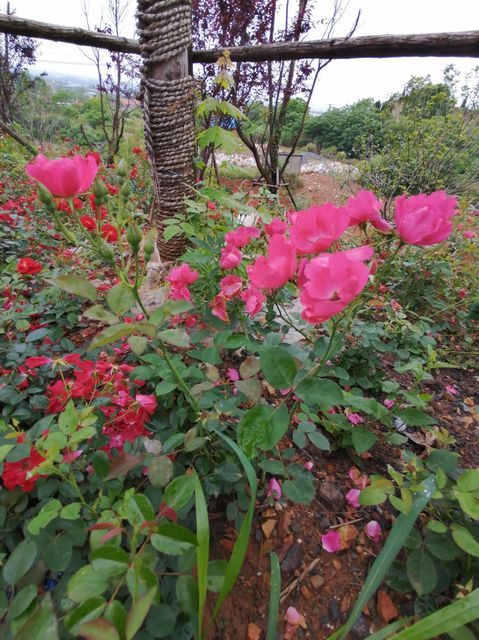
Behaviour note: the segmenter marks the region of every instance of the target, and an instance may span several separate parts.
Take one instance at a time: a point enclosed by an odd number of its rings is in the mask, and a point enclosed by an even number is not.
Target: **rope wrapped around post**
[[[190,193],[189,187],[194,183],[193,161],[195,146],[194,112],[195,92],[195,81],[189,74],[188,50],[191,46],[191,0],[138,0],[137,18],[140,38],[140,48],[143,59],[142,78],[142,89],[146,145],[152,168],[157,206],[154,221],[159,233],[158,240],[160,255],[163,260],[172,260],[178,258],[184,250],[186,242],[183,236],[176,237],[166,243],[163,236],[164,226],[162,221],[184,211],[184,200]]]

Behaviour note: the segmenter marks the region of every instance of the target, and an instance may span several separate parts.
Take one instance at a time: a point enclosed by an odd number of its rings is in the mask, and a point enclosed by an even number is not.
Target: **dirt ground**
[[[281,585],[282,595],[277,640],[285,640],[284,614],[289,606],[295,607],[303,617],[304,625],[297,630],[296,640],[324,640],[346,620],[368,572],[384,541],[377,545],[365,536],[364,526],[370,519],[378,520],[386,536],[393,520],[393,511],[387,503],[381,506],[355,509],[345,503],[344,495],[353,486],[346,473],[354,465],[367,475],[384,472],[387,465],[398,459],[399,449],[386,445],[376,446],[373,456],[367,452],[359,458],[342,451],[324,455],[311,445],[297,456],[299,461],[312,461],[317,495],[309,507],[288,503],[281,509],[258,503],[251,541],[243,570],[232,594],[224,605],[210,640],[264,640],[267,623],[270,573],[268,552],[274,551],[278,554],[281,567]],[[462,466],[479,466],[479,371],[451,369],[439,372],[424,390],[433,395],[431,410],[439,427],[446,427],[456,441],[452,448],[463,456]],[[399,595],[383,586],[365,609],[348,637],[354,640],[361,640],[398,617],[413,614],[413,602],[409,596]],[[346,550],[331,554],[322,549],[321,537],[329,528],[346,524],[349,546]],[[235,534],[221,523],[216,523],[219,555],[226,558],[232,547]],[[426,441],[427,433],[415,432],[417,442],[409,441],[408,446],[419,456],[427,451],[420,440]],[[457,393],[452,396],[445,390],[447,384],[455,387]]]

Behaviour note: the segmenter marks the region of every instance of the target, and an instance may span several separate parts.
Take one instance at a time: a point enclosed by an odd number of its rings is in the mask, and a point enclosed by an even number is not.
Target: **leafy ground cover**
[[[382,637],[413,633],[416,619],[428,624],[437,638],[438,625],[429,615],[453,605],[451,634],[473,620],[479,550],[479,481],[477,439],[477,286],[478,219],[472,202],[439,192],[396,200],[385,207],[371,192],[347,193],[333,205],[315,201],[309,209],[289,213],[277,197],[245,183],[226,189],[200,183],[188,204],[188,216],[170,220],[164,236],[186,235],[191,242],[182,261],[151,279],[155,231],[150,229],[146,158],[135,148],[114,167],[104,167],[95,153],[51,162],[38,157],[25,174],[25,159],[8,154],[0,181],[2,321],[0,339],[1,462],[2,632],[5,638],[269,638],[367,637],[389,623],[396,626]]]

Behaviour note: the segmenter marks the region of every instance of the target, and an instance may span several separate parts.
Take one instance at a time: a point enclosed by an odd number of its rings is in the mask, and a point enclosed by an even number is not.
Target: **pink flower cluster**
[[[321,323],[341,312],[362,292],[375,268],[372,246],[367,245],[344,251],[330,251],[349,227],[369,223],[380,232],[387,233],[392,232],[392,225],[381,217],[382,203],[371,191],[360,191],[339,207],[328,203],[288,214],[289,223],[276,218],[264,226],[264,232],[269,237],[267,252],[245,268],[251,285],[244,290],[240,276],[232,275],[221,280],[221,290],[212,302],[213,314],[228,323],[227,302],[238,295],[245,301],[247,313],[254,315],[260,311],[265,300],[263,292],[271,292],[296,279],[299,291],[303,319],[312,324]],[[395,220],[397,233],[404,242],[421,246],[436,244],[448,238],[452,230],[451,218],[457,213],[457,200],[439,191],[432,194],[397,198],[395,205]],[[240,250],[261,233],[257,228],[241,226],[225,235],[226,243],[221,252],[220,267],[227,271],[241,266],[243,255]]]
[[[166,279],[170,284],[171,288],[170,293],[171,298],[176,300],[183,299],[189,301],[191,298],[191,293],[188,286],[192,284],[199,278],[199,273],[193,269],[186,263],[182,263],[182,264],[172,269]]]

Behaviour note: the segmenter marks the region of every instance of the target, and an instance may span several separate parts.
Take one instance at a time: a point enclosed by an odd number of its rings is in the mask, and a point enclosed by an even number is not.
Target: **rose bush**
[[[164,621],[163,637],[201,637],[206,589],[216,592],[219,609],[240,569],[252,521],[257,491],[256,471],[264,476],[259,496],[270,501],[291,500],[308,505],[314,497],[313,466],[283,461],[277,446],[288,431],[298,451],[310,445],[328,453],[341,445],[361,456],[378,441],[400,443],[394,420],[427,421],[425,402],[389,383],[374,397],[355,375],[353,358],[347,343],[349,332],[372,333],[357,313],[366,313],[392,283],[391,268],[416,245],[447,237],[457,208],[454,200],[441,193],[395,202],[396,231],[386,220],[383,206],[370,191],[355,195],[342,207],[324,205],[285,215],[275,201],[242,202],[242,195],[221,193],[220,204],[210,188],[199,189],[187,220],[178,217],[166,226],[169,237],[186,231],[193,243],[181,263],[170,268],[153,308],[147,301],[145,282],[156,239],[134,212],[132,168],[123,160],[112,174],[74,157],[57,161],[34,160],[27,172],[37,180],[45,219],[55,224],[55,257],[20,255],[5,266],[5,342],[0,399],[4,405],[0,447],[2,491],[0,517],[4,529],[3,608],[10,612],[2,624],[7,633],[33,637],[39,620],[46,620],[60,638],[107,632],[113,637],[132,637],[140,628],[144,637],[155,637],[155,619]],[[228,499],[227,516],[240,530],[231,561],[209,560],[208,501],[221,495]],[[51,315],[65,303],[78,305],[67,322],[54,325],[50,317],[34,318],[44,292],[52,296]],[[323,535],[324,548],[333,553],[341,548],[333,529]],[[371,520],[367,534],[378,542],[382,532]],[[361,497],[354,488],[347,501],[356,508]],[[62,330],[76,325],[75,343]],[[21,332],[14,323],[21,320],[29,325]],[[367,223],[382,233],[370,235]]]

